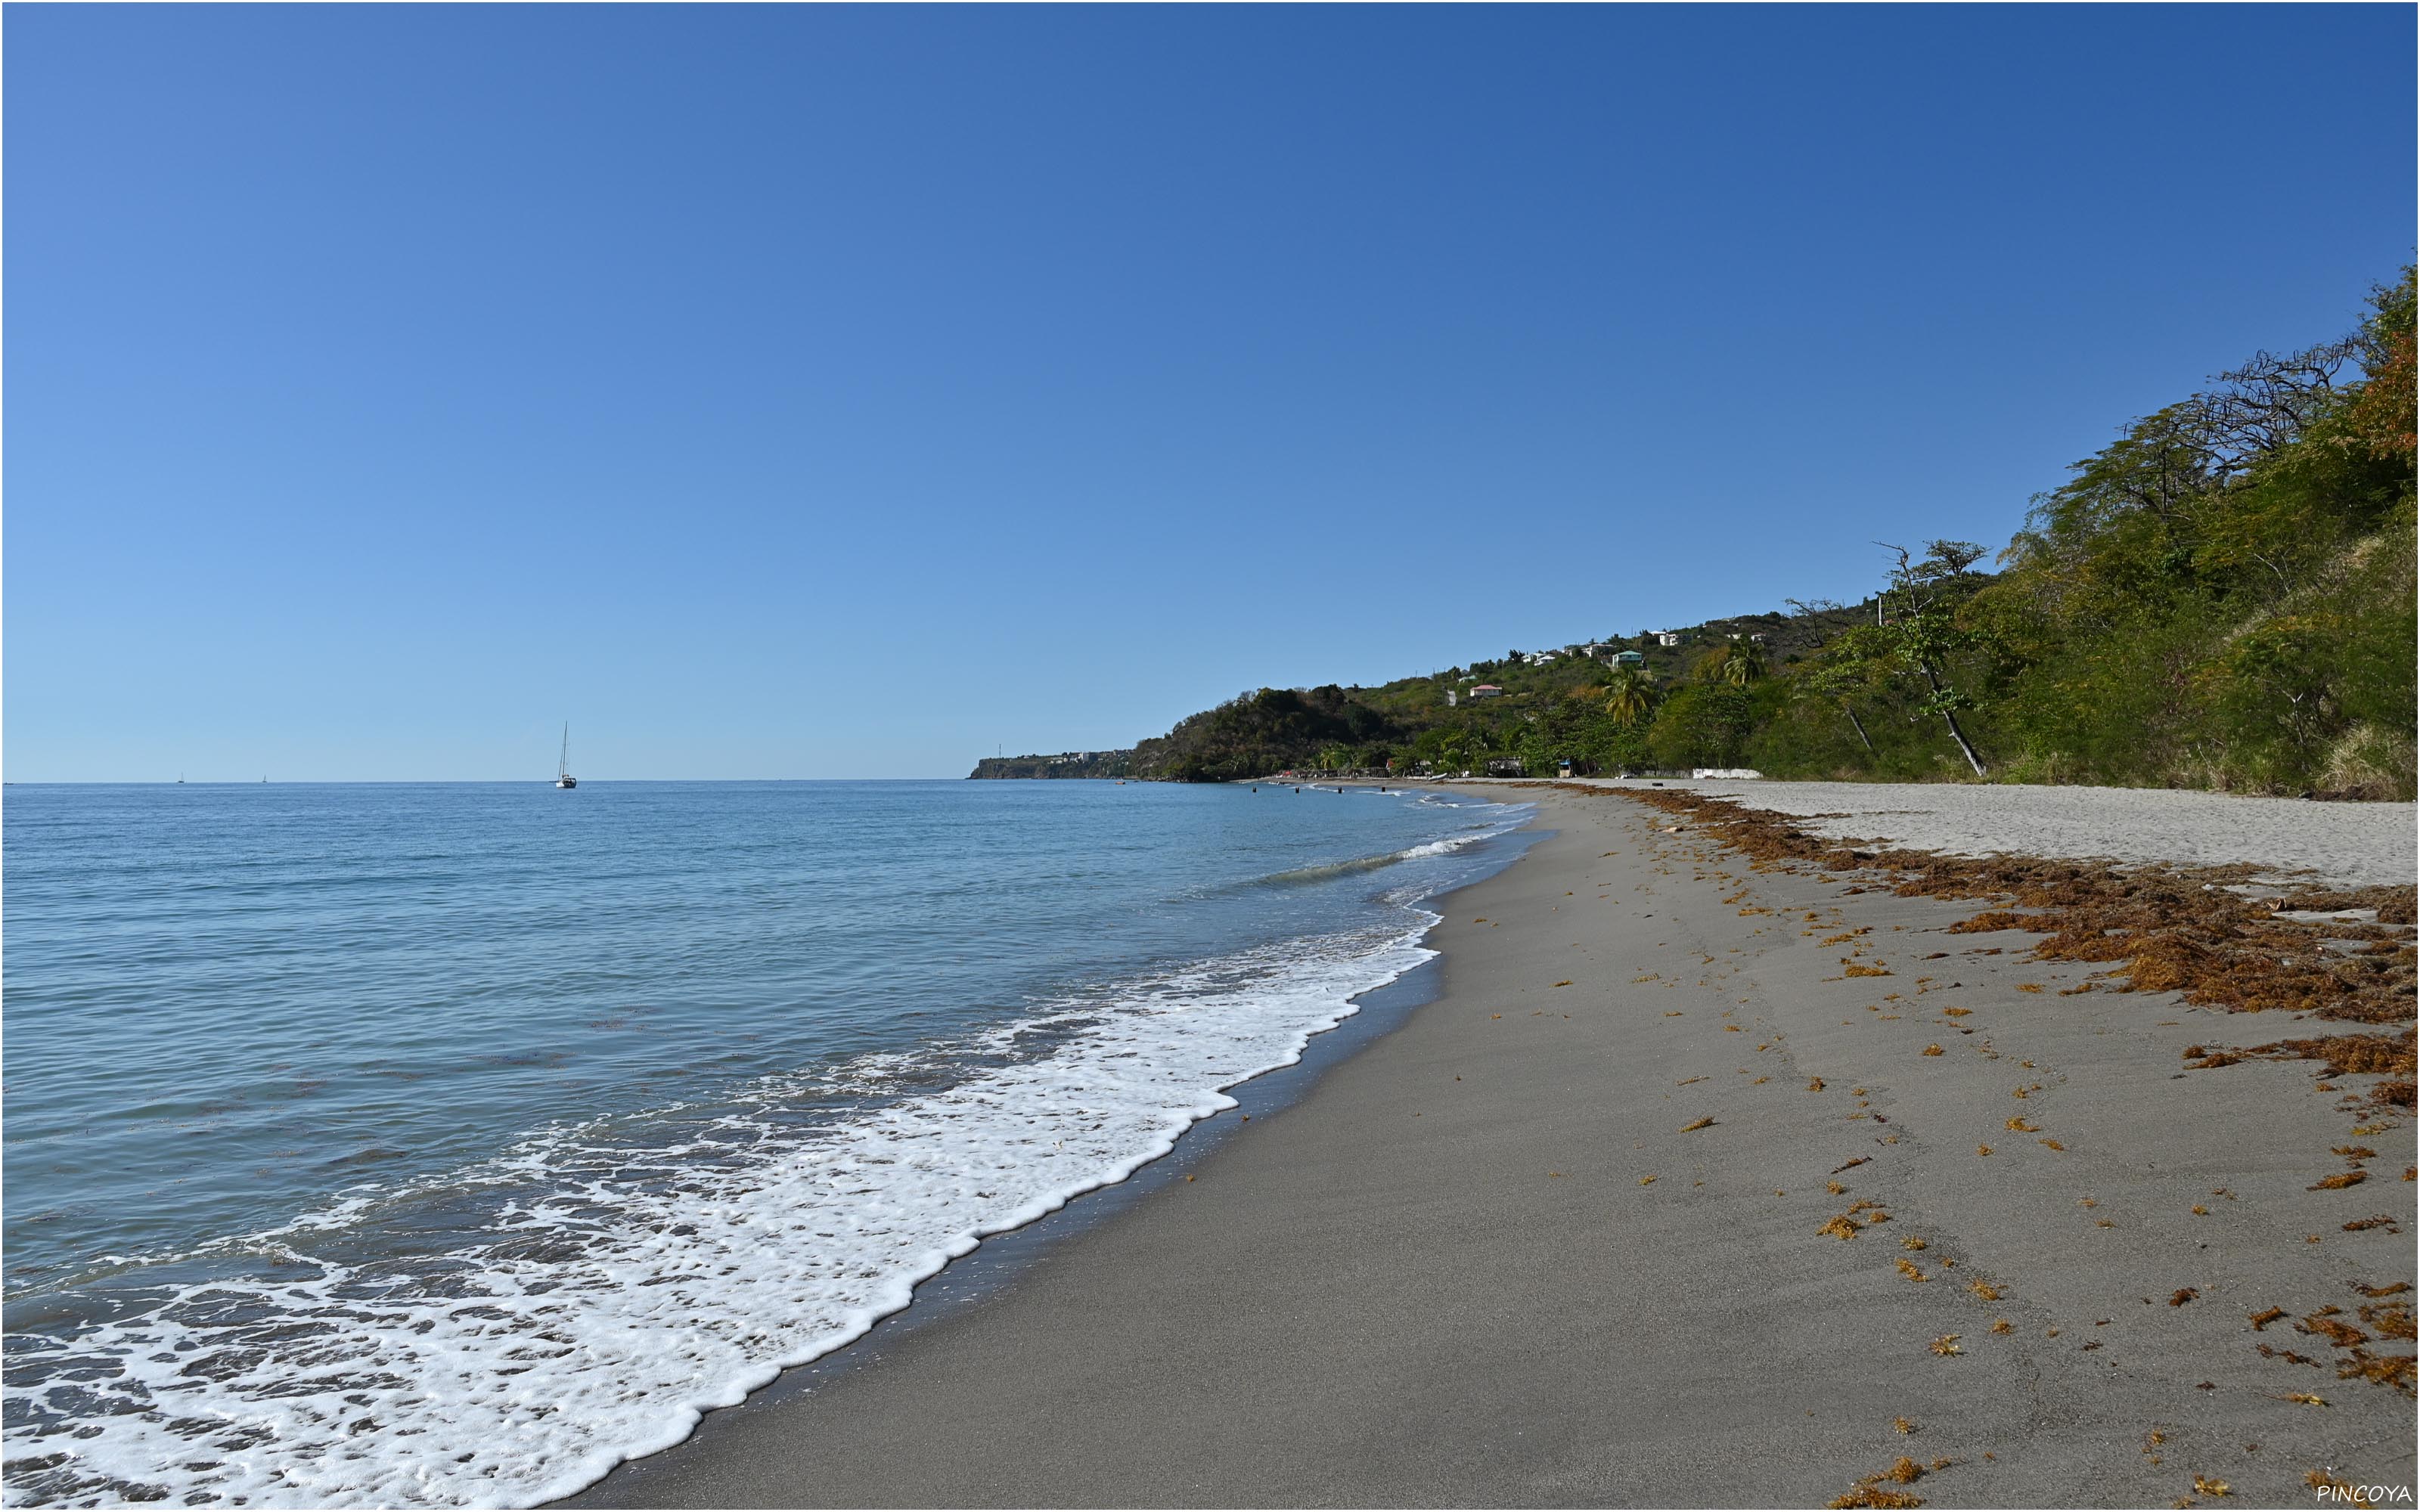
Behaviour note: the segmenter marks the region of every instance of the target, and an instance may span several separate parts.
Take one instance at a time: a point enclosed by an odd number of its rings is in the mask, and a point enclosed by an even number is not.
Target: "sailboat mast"
[[[567,721],[564,727],[562,749],[559,759],[559,776],[567,773]]]

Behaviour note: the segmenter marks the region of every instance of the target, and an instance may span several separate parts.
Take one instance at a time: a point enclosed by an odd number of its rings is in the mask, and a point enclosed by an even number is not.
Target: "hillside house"
[[[1680,632],[1667,630],[1654,633],[1658,645],[1667,648],[1676,647],[1682,643],[1683,636]]]
[[[1504,691],[1499,686],[1489,684],[1481,684],[1470,689],[1470,695],[1474,701],[1501,697]]]
[[[1622,650],[1614,654],[1611,658],[1612,664],[1618,668],[1643,668],[1645,661],[1644,654],[1636,650]]]

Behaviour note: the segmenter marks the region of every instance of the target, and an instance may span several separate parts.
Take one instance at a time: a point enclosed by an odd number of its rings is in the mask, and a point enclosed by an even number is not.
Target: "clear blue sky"
[[[2338,334],[2412,253],[2414,10],[2360,8],[1062,8],[10,7],[6,16],[6,773],[12,779],[542,778],[566,717],[587,777],[959,776],[981,753],[1124,745],[1249,686],[1376,681],[1524,647],[1867,591],[1882,539],[2008,539],[2032,494],[2135,416],[2252,352]]]

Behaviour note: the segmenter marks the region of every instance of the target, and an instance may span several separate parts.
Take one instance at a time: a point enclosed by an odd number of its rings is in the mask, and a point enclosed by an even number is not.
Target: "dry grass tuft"
[[[2172,1307],[2180,1307],[2196,1299],[2199,1295],[2197,1288],[2187,1287],[2177,1289],[2168,1300],[2168,1304]]]
[[[1847,1214],[1834,1216],[1816,1231],[1820,1234],[1827,1234],[1845,1241],[1854,1239],[1861,1230],[1858,1225]]]
[[[1978,1279],[1969,1283],[1968,1289],[1980,1300],[1988,1303],[2001,1300],[2003,1296],[2001,1289],[1988,1281]]]
[[[1716,1122],[1710,1115],[1699,1119],[1681,1127],[1678,1132],[1692,1132],[1712,1126]]]
[[[2367,1179],[2367,1171],[2360,1169],[2355,1169],[2326,1177],[2305,1189],[2309,1191],[2336,1190],[2358,1184]]]
[[[1887,977],[1894,974],[1886,968],[1857,964],[1851,964],[1844,969],[1844,976],[1850,978],[1871,978]]]
[[[2278,1306],[2273,1306],[2261,1312],[2248,1315],[2248,1319],[2252,1324],[2256,1331],[2264,1331],[2267,1326],[2287,1317],[2287,1310]]]
[[[1943,1047],[1937,1043],[1931,1043],[1920,1053],[1926,1057],[1939,1057],[1945,1054]]]
[[[2007,1119],[2005,1126],[2009,1132],[2025,1133],[2040,1133],[2040,1126],[2031,1124],[2021,1116]]]
[[[1928,1242],[1925,1239],[1916,1236],[1907,1236],[1901,1240],[1901,1248],[1911,1251],[1924,1251],[1928,1246]]]
[[[1902,1415],[1894,1419],[1892,1425],[1896,1431],[1903,1435],[1913,1434],[1917,1431],[1918,1425]]]
[[[1933,1339],[1928,1348],[1938,1356],[1947,1357],[1956,1356],[1963,1353],[1958,1342],[1962,1336],[1958,1335],[1945,1335]]]
[[[2314,1394],[2295,1392],[2279,1395],[2276,1398],[2300,1404],[2318,1407],[2327,1407],[2325,1399]]]
[[[1909,1280],[1920,1283],[1929,1282],[1931,1278],[1910,1260],[1902,1257],[1895,1260],[1896,1267],[1900,1273]]]
[[[2230,1495],[2233,1490],[2229,1483],[2222,1479],[2210,1478],[2196,1473],[2193,1483],[2195,1491],[2199,1494],[2219,1497]]]

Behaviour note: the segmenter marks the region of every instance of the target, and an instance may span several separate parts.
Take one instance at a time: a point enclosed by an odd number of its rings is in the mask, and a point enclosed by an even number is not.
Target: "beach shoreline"
[[[562,1505],[1172,1504],[1817,1504],[1869,1488],[1938,1504],[2166,1504],[2221,1483],[2260,1504],[2310,1498],[2313,1473],[2352,1484],[2411,1485],[2412,1409],[2404,1386],[2337,1370],[2409,1350],[2412,1197],[2410,1111],[2340,1106],[2372,1081],[2268,1059],[2187,1072],[2195,1041],[2245,1044],[2284,1033],[2285,1014],[2230,1015],[2158,994],[2084,993],[2088,966],[2028,960],[2032,933],[1948,932],[1982,904],[1898,895],[1809,869],[1764,871],[1658,810],[1617,796],[1538,786],[1540,839],[1517,863],[1448,899],[1433,999],[1321,1068],[1310,1091],[1166,1158],[1166,1171],[965,1304],[863,1340],[857,1359],[710,1416],[685,1445],[624,1466]]]

